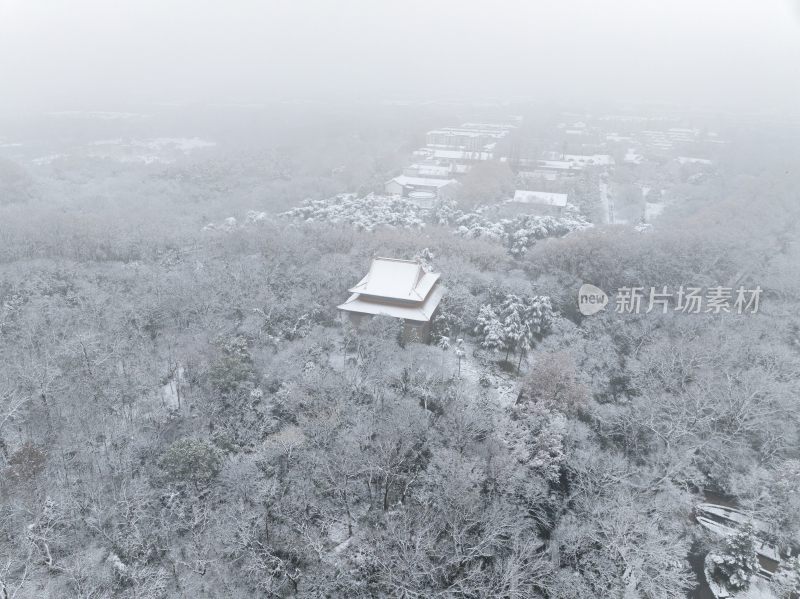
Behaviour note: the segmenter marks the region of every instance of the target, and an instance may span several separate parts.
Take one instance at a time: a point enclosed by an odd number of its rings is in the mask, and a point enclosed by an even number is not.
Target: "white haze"
[[[460,0],[286,0],[213,2],[206,0],[0,0],[0,108],[5,110],[104,109],[142,103],[262,103],[276,100],[429,99],[530,99],[539,101],[673,104],[722,110],[795,113],[800,105],[800,9],[790,0],[568,0],[564,1],[500,0],[479,3]]]

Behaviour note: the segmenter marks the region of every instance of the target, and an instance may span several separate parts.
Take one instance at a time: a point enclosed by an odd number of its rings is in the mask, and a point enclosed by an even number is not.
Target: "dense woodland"
[[[795,130],[741,126],[709,176],[689,184],[690,171],[670,173],[677,201],[646,231],[627,225],[550,229],[515,246],[516,225],[499,236],[463,233],[455,221],[424,214],[417,224],[313,220],[286,212],[344,191],[375,192],[413,145],[397,122],[357,139],[337,132],[314,145],[273,147],[160,166],[115,166],[109,160],[63,159],[37,170],[5,159],[0,179],[0,598],[332,597],[618,599],[685,597],[699,582],[689,557],[731,549],[694,524],[692,508],[711,490],[779,525],[782,548],[800,543],[800,211]],[[378,318],[358,332],[342,324],[335,308],[377,255],[424,259],[443,276],[448,292],[437,317],[433,344],[400,343],[397,322]],[[576,309],[577,288],[588,281],[608,291],[627,286],[728,285],[732,280],[765,289],[758,314],[616,314],[612,308],[585,319]],[[778,597],[789,599],[800,585],[800,562],[789,560],[772,584]],[[500,185],[483,180],[467,187],[458,210],[469,215],[481,190]],[[522,338],[511,330],[516,318],[538,318],[534,335]],[[582,218],[593,220],[593,199],[584,200]],[[233,215],[238,225],[203,228]],[[631,175],[621,165],[614,174],[621,186]],[[246,219],[248,210],[265,211],[265,217]]]

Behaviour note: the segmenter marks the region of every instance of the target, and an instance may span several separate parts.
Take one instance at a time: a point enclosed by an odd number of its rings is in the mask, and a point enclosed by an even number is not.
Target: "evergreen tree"
[[[503,327],[501,322],[491,305],[488,304],[481,307],[478,317],[478,324],[475,331],[479,336],[481,340],[481,347],[495,351],[499,351],[505,347],[505,343]]]
[[[748,588],[751,581],[760,569],[755,547],[757,542],[752,526],[748,525],[735,534],[725,539],[723,552],[709,554],[709,560],[711,564],[711,571],[713,578],[719,581],[732,591],[744,590]]]

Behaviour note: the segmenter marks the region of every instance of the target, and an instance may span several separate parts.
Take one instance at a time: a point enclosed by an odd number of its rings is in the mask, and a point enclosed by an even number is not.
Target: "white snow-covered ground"
[[[469,384],[479,388],[484,388],[481,382],[481,376],[490,383],[485,388],[489,398],[500,407],[504,408],[513,405],[519,392],[519,378],[501,370],[496,361],[503,357],[500,353],[489,359],[489,364],[483,363],[487,360],[481,359],[480,350],[476,356],[477,346],[465,341],[465,354],[461,362],[461,379]],[[523,360],[522,369],[524,373],[530,355],[527,360]],[[517,356],[511,356],[510,361],[516,362]]]
[[[735,595],[735,599],[777,599],[777,598],[768,587],[767,583],[759,580],[757,580],[752,584],[748,590],[743,593]]]

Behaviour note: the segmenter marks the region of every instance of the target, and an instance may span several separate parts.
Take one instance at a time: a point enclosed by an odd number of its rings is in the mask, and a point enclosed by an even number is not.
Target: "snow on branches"
[[[561,237],[573,231],[589,228],[593,225],[573,210],[563,217],[528,215],[523,215],[510,219],[503,219],[493,222],[477,212],[465,214],[456,220],[457,233],[463,237],[470,238],[483,238],[500,242],[507,246],[510,254],[517,257],[522,255],[539,240],[550,237]]]
[[[497,307],[487,304],[481,307],[475,332],[479,335],[482,348],[497,352],[502,350],[506,351],[506,361],[511,351],[518,352],[521,359],[550,328],[553,317],[553,311],[549,296],[519,296],[510,293]]]
[[[380,226],[403,228],[423,228],[427,223],[452,227],[457,235],[467,238],[482,238],[505,245],[513,256],[521,256],[538,240],[550,237],[557,237],[592,226],[573,207],[562,217],[526,215],[518,216],[512,219],[490,220],[480,210],[466,213],[458,209],[454,200],[439,201],[431,208],[424,208],[405,198],[372,194],[361,197],[351,194],[341,194],[324,200],[308,200],[301,206],[285,212],[283,216],[310,222],[344,223],[360,230],[371,231]]]
[[[341,194],[331,198],[320,200],[308,200],[298,207],[283,213],[284,216],[310,222],[344,223],[361,230],[371,231],[377,227],[382,226],[401,228],[422,228],[428,211],[421,208],[411,201],[400,197],[369,194],[363,197],[358,197],[354,194]]]

